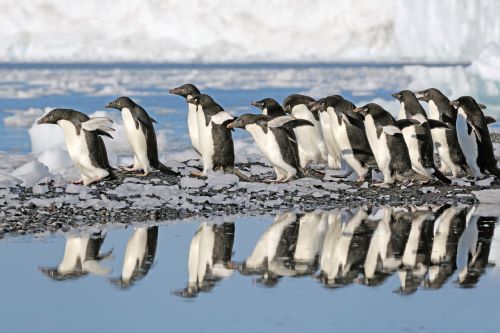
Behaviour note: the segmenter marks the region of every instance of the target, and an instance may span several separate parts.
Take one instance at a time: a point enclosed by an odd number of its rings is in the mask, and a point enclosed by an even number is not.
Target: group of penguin
[[[250,103],[262,111],[258,114],[246,114],[236,117],[225,111],[211,96],[204,94],[193,84],[185,84],[169,91],[186,99],[188,106],[188,129],[193,148],[200,155],[203,169],[191,174],[201,178],[214,169],[232,173],[245,180],[250,179],[236,168],[232,130],[239,128],[249,132],[259,148],[275,170],[276,178],[265,182],[286,182],[296,177],[325,174],[311,169],[312,165],[325,165],[333,169],[347,168],[346,177],[355,172],[359,183],[371,178],[371,170],[381,171],[384,181],[373,185],[388,187],[396,181],[425,183],[435,178],[442,183],[451,184],[448,174],[454,177],[465,176],[478,180],[488,175],[500,176],[488,127],[495,119],[483,114],[484,105],[477,103],[473,97],[465,96],[451,101],[435,87],[416,93],[406,89],[391,95],[400,102],[398,121],[379,104],[369,103],[359,108],[338,94],[316,100],[308,96],[295,94],[286,97],[281,106],[275,99],[267,98]],[[69,109],[54,109],[39,120],[37,124],[58,124],[63,130],[67,149],[71,158],[81,174],[79,182],[87,185],[115,175],[108,160],[102,135],[111,137],[112,121],[105,117],[90,118],[81,112]],[[134,155],[134,164],[120,167],[124,172],[149,174],[154,168],[168,174],[177,174],[159,161],[154,125],[156,121],[140,106],[128,97],[120,97],[105,106],[121,111],[126,136]],[[440,169],[436,165],[434,159],[434,147],[440,158]],[[429,106],[428,116],[419,101],[427,102]]]

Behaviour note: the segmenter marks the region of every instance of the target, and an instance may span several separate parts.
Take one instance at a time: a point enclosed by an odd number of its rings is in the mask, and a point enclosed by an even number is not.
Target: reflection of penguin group
[[[193,148],[200,156],[203,167],[201,172],[193,172],[193,176],[203,177],[213,170],[234,173],[243,180],[250,180],[247,176],[236,168],[232,130],[239,128],[247,130],[277,173],[273,182],[286,182],[294,178],[309,175],[320,178],[323,173],[318,171],[311,174],[312,166],[324,165],[333,169],[340,169],[344,161],[347,174],[354,172],[359,183],[372,176],[372,170],[381,171],[383,178],[382,186],[388,186],[397,181],[406,182],[415,181],[421,183],[435,179],[445,184],[452,183],[447,175],[455,177],[464,176],[480,179],[488,175],[500,176],[489,132],[487,125],[496,120],[484,115],[484,105],[477,103],[471,96],[463,96],[452,102],[435,87],[418,92],[420,98],[407,89],[391,95],[401,103],[398,121],[378,104],[372,103],[358,107],[338,94],[315,100],[309,96],[293,94],[285,98],[282,106],[271,97],[250,103],[262,110],[262,114],[246,114],[236,117],[225,111],[211,96],[204,94],[193,84],[186,84],[170,90],[170,93],[184,97],[188,104],[188,129]],[[108,162],[104,143],[100,136],[111,136],[111,120],[102,117],[90,119],[80,112],[66,109],[55,109],[39,120],[39,124],[57,124],[63,128],[67,148],[74,163],[81,173],[83,183],[87,185],[114,175]],[[126,137],[134,155],[134,164],[120,168],[126,172],[141,173],[146,176],[155,169],[167,174],[177,174],[159,161],[156,134],[153,126],[156,122],[143,108],[127,97],[121,97],[109,103],[106,107],[121,110]],[[419,101],[428,102],[429,114],[426,113]],[[435,164],[434,149],[439,157],[439,169]]]
[[[478,216],[475,207],[461,207],[446,205],[434,210],[384,207],[376,209],[366,208],[329,212],[318,211],[299,214],[289,212],[278,215],[256,242],[252,250],[240,261],[234,259],[235,222],[225,222],[221,224],[202,223],[194,234],[188,249],[187,262],[188,280],[185,288],[175,291],[174,294],[183,297],[195,297],[201,292],[209,292],[219,282],[233,275],[235,271],[245,276],[258,276],[254,281],[266,287],[276,286],[283,277],[316,276],[321,283],[330,288],[342,287],[353,283],[368,286],[379,286],[390,276],[396,273],[400,285],[396,291],[403,294],[415,293],[418,288],[439,289],[455,274],[458,284],[463,287],[475,286],[489,265],[488,259],[497,217]],[[112,251],[102,253],[101,249],[106,233],[96,233],[89,236],[67,238],[63,259],[57,266],[49,268],[39,268],[46,276],[58,281],[76,279],[89,274],[105,276],[111,274],[111,269],[100,264],[111,256]],[[157,257],[158,227],[137,227],[128,240],[119,277],[108,279],[111,283],[123,289],[129,288],[149,273]]]

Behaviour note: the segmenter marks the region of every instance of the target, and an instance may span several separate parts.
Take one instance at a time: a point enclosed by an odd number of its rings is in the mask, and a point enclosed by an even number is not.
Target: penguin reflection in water
[[[104,253],[100,253],[101,247],[105,239],[106,233],[99,232],[89,236],[77,237],[71,237],[67,239],[63,258],[58,266],[49,268],[47,267],[40,268],[41,272],[52,279],[60,281],[79,278],[86,275],[91,274],[102,276],[107,275],[111,272],[111,268],[100,266],[101,261],[110,258],[112,254],[112,250],[108,251]]]
[[[68,152],[73,162],[81,174],[81,179],[73,183],[88,185],[99,181],[107,177],[114,178],[113,169],[109,163],[105,146],[101,136],[113,137],[108,132],[115,130],[110,127],[112,123],[110,119],[102,117],[90,118],[86,115],[78,111],[70,109],[54,109],[39,120],[37,124],[57,124],[62,128],[65,142]]]
[[[299,156],[296,141],[290,135],[290,130],[296,127],[303,126],[313,126],[309,121],[288,116],[283,116],[272,119],[267,115],[244,114],[227,125],[228,128],[241,128],[246,130],[250,133],[264,155],[274,167],[276,174],[276,180],[265,180],[268,182],[287,182],[296,176],[303,177],[303,172],[299,160]]]
[[[148,228],[144,227],[136,228],[132,235],[128,241],[125,252],[121,275],[119,278],[110,279],[110,282],[121,288],[129,288],[137,281],[145,277],[153,265],[156,253],[158,234],[158,226]]]
[[[208,291],[219,281],[232,275],[233,270],[230,263],[232,255],[234,239],[235,227],[233,222],[226,222],[221,225],[211,225],[205,222],[200,227],[196,232],[192,240],[189,251],[188,264],[188,284],[186,288],[173,292],[177,295],[183,297],[194,297],[201,291]]]
[[[121,111],[124,126],[125,134],[134,154],[134,164],[130,166],[121,166],[120,168],[127,172],[134,172],[143,171],[142,176],[147,176],[153,169],[157,169],[166,174],[176,175],[177,173],[168,168],[159,161],[158,156],[157,140],[153,124],[157,122],[147,114],[143,108],[127,97],[119,97],[119,98],[107,104],[105,108],[113,108]]]

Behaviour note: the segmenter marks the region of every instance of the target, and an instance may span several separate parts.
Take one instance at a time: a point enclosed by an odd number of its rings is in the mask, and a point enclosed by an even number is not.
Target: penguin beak
[[[355,113],[359,113],[363,115],[364,116],[366,116],[366,111],[364,111],[364,108],[360,107],[361,108],[357,108],[353,109],[354,114]]]
[[[170,89],[169,92],[169,93],[177,95],[179,95],[180,91],[180,89],[178,88],[172,88],[174,89]]]
[[[114,108],[114,106],[113,102],[109,102],[111,103],[107,103],[105,107],[106,108]]]
[[[45,123],[45,119],[43,118],[42,118],[38,120],[37,123],[38,125],[43,124]]]
[[[259,103],[258,103],[254,101],[253,100],[250,104],[253,106],[258,107],[260,107]]]
[[[455,101],[450,101],[449,104],[454,107],[457,108],[459,107],[459,103],[456,99]]]
[[[308,104],[308,106],[310,109],[310,111],[314,112],[318,112],[320,108],[320,104],[318,103],[312,102]]]
[[[426,94],[422,91],[418,91],[420,92],[415,92],[415,96],[416,95],[418,100],[421,101],[427,101],[424,94]]]
[[[401,94],[397,93],[395,93],[391,94],[392,98],[393,96],[394,98],[399,100],[401,98]]]
[[[228,124],[227,127],[229,129],[234,129],[233,122],[232,122]]]

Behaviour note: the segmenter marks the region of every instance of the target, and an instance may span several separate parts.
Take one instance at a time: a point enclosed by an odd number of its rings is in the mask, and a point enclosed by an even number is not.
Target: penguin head
[[[229,123],[226,128],[242,128],[244,129],[247,125],[254,124],[262,125],[270,119],[268,116],[261,114],[245,114],[240,116],[233,120],[233,122]]]
[[[402,90],[402,91],[395,93],[394,92],[391,96],[398,100],[400,102],[407,102],[416,98],[415,94],[412,91],[408,90]]]
[[[113,108],[121,111],[123,108],[127,108],[131,110],[131,109],[135,107],[136,105],[129,97],[123,96],[122,96],[109,103],[104,107],[109,108]]]
[[[431,88],[424,90],[417,92],[417,94],[420,95],[418,98],[419,101],[430,102],[428,101],[442,99],[443,97],[446,98],[444,94],[440,93],[442,92],[435,88]]]
[[[204,94],[200,94],[198,95],[193,97],[187,100],[187,103],[192,104],[198,106],[202,106],[203,109],[208,108],[217,104],[213,99],[211,96]]]
[[[358,108],[353,109],[353,112],[362,114],[364,116],[369,115],[367,114],[374,116],[374,115],[386,112],[381,106],[375,103],[370,103]]]
[[[482,113],[480,106],[478,104],[473,97],[469,96],[463,96],[453,101],[449,101],[450,105],[451,105],[457,109],[462,108],[466,114],[481,113]]]
[[[185,98],[189,96],[196,96],[200,94],[199,90],[195,85],[188,83],[175,88],[169,90],[169,93],[181,96]]]
[[[285,112],[290,113],[291,113],[294,107],[298,105],[304,105],[308,107],[309,108],[310,103],[315,101],[314,99],[308,96],[299,94],[292,94],[285,98],[283,102],[283,107]]]
[[[48,113],[36,122],[38,123],[36,124],[56,124],[60,120],[71,120],[74,115],[75,115],[76,111],[69,109],[53,109]]]
[[[252,102],[250,104],[262,110],[263,113],[272,117],[276,117],[285,115],[285,112],[281,106],[275,99],[271,98],[266,98],[258,101]]]
[[[322,98],[316,101],[313,101],[309,103],[309,108],[313,113],[318,112],[322,112],[326,111],[327,108],[331,106],[339,100],[343,100],[343,97],[339,95],[332,95],[325,98]]]

